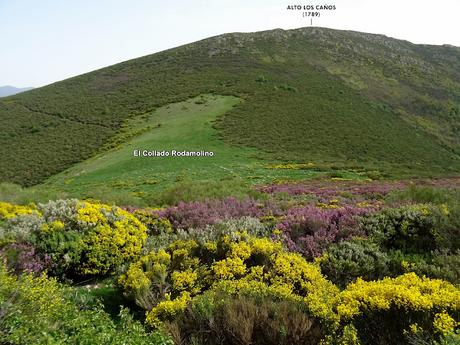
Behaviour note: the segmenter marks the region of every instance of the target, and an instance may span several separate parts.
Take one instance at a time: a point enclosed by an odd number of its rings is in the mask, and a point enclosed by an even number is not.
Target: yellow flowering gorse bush
[[[388,310],[392,308],[403,310],[421,311],[440,310],[460,310],[460,290],[453,285],[443,280],[419,277],[414,273],[408,273],[395,278],[386,278],[377,281],[367,282],[359,279],[354,283],[350,284],[340,295],[340,303],[337,307],[337,312],[341,318],[352,318],[369,310]]]
[[[153,294],[160,301],[148,314],[147,320],[156,320],[149,322],[154,326],[165,312],[158,310],[183,304],[184,292],[193,297],[209,289],[222,288],[235,293],[253,291],[259,293],[264,292],[271,295],[303,301],[309,306],[313,315],[323,318],[333,318],[333,300],[338,294],[338,288],[324,278],[316,265],[309,263],[298,254],[286,252],[279,243],[263,238],[255,238],[241,232],[240,241],[230,242],[228,236],[223,236],[212,245],[208,242],[199,244],[192,240],[185,241],[181,240],[173,242],[164,250],[153,251],[134,262],[118,280],[128,295],[138,297],[144,294]]]
[[[130,213],[118,207],[102,204],[97,202],[81,201],[75,199],[51,201],[45,204],[39,204],[37,208],[0,203],[0,217],[9,219],[6,225],[6,232],[11,239],[27,243],[36,247],[39,254],[48,257],[54,262],[59,264],[53,266],[51,273],[58,275],[72,274],[85,275],[107,274],[125,262],[134,259],[140,254],[147,237],[147,229],[145,225]],[[19,226],[14,222],[20,218]],[[20,227],[28,231],[20,232]]]
[[[34,204],[31,204],[26,206],[20,205],[16,205],[5,202],[0,202],[0,220],[5,219],[10,219],[16,217],[20,215],[25,215],[34,213],[38,214],[38,212]]]

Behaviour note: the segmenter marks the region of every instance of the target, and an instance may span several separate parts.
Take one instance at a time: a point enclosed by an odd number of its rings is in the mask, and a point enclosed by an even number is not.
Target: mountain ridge
[[[20,88],[9,85],[4,85],[6,86],[0,86],[0,97],[5,97],[13,95],[27,91],[34,89],[33,87],[26,87]]]
[[[122,128],[127,119],[147,113],[159,107],[209,93],[241,97],[243,102],[218,119],[214,125],[222,139],[230,144],[254,147],[267,153],[271,160],[306,161],[311,160],[336,164],[362,165],[385,170],[455,174],[459,170],[460,134],[460,49],[442,46],[418,45],[382,35],[309,27],[290,30],[275,29],[254,33],[232,33],[216,36],[124,62],[49,85],[0,102],[0,116],[6,119],[8,125],[2,136],[3,157],[13,162],[12,167],[0,169],[0,179],[28,185],[35,184],[75,163],[90,157],[110,145],[111,140]],[[30,157],[33,152],[25,145],[16,145],[14,137],[22,137],[35,148],[40,157],[25,164],[18,157]],[[47,153],[57,146],[59,159]],[[62,122],[70,122],[74,135]],[[24,126],[25,119],[32,120],[32,126]],[[51,132],[50,128],[59,128],[62,133]],[[31,111],[41,113],[40,117],[30,115]]]

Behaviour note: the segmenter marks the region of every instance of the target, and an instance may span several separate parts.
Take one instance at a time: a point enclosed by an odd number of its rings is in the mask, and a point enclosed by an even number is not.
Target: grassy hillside
[[[128,130],[133,119],[144,116],[163,106],[206,94],[240,97],[242,101],[227,111],[216,110],[215,115],[222,114],[215,125],[222,140],[246,152],[242,147],[257,149],[266,162],[279,160],[364,167],[390,172],[394,175],[451,174],[459,172],[460,90],[460,48],[416,45],[378,35],[316,28],[305,28],[291,31],[276,30],[250,34],[226,34],[112,66],[22,94],[0,100],[0,116],[3,126],[0,132],[0,180],[27,185],[37,184],[79,162],[117,146],[141,133]],[[93,182],[97,173],[82,174],[79,179]],[[128,166],[136,172],[149,167]],[[100,166],[98,173],[105,177],[106,169]],[[174,138],[180,138],[180,128],[176,127]],[[214,141],[209,141],[203,149],[214,146]],[[115,158],[114,152],[102,157]],[[155,173],[161,174],[161,169],[155,166]],[[151,133],[167,130],[161,127]],[[138,140],[150,134],[144,133]]]
[[[123,134],[113,140],[122,142],[110,149],[49,178],[39,189],[57,193],[62,192],[75,196],[141,204],[173,203],[178,200],[195,200],[203,197],[198,193],[204,193],[205,197],[219,197],[226,193],[235,195],[248,193],[248,181],[259,184],[269,183],[278,180],[300,180],[327,175],[328,167],[314,165],[296,166],[292,169],[284,169],[284,165],[267,164],[266,160],[270,160],[269,156],[260,150],[230,145],[219,139],[217,131],[212,126],[215,119],[241,104],[241,100],[233,96],[202,95],[185,101],[167,105],[149,113],[132,118],[125,124]],[[213,157],[135,157],[133,153],[136,150],[195,151],[205,150],[213,152]],[[334,176],[339,176],[356,179],[367,177],[364,171],[351,171],[337,169]]]

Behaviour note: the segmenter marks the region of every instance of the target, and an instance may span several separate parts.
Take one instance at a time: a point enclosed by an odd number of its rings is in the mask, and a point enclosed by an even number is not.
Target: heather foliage
[[[23,243],[9,243],[0,248],[0,260],[3,260],[3,264],[11,271],[17,274],[24,272],[31,273],[37,275],[51,267],[51,261],[48,255],[40,255],[32,245]]]
[[[259,298],[248,296],[234,296],[220,292],[209,291],[195,299],[188,305],[184,312],[173,321],[165,324],[166,329],[173,335],[176,344],[208,344],[212,345],[225,344],[256,344],[260,345],[305,344],[317,345],[324,336],[324,328],[317,319],[309,317],[304,305],[298,302],[287,299],[283,300],[270,298]]]
[[[324,249],[330,244],[349,239],[354,236],[361,236],[365,234],[359,226],[358,217],[370,212],[364,208],[345,207],[341,208],[322,208],[307,206],[308,207],[290,209],[282,221],[276,226],[281,232],[280,236],[289,249],[293,251],[298,252],[310,259],[320,256]]]
[[[338,181],[325,183],[325,182],[320,181],[306,184],[299,183],[293,184],[286,183],[282,184],[276,184],[260,187],[259,190],[270,194],[281,193],[286,193],[292,196],[307,194],[310,194],[316,197],[321,202],[338,197],[344,199],[346,198],[360,201],[372,199],[380,199],[391,192],[400,190],[407,185],[403,182],[369,182],[365,181],[359,182],[353,181],[349,182]]]
[[[228,218],[236,218],[245,216],[258,217],[269,215],[276,215],[281,213],[276,205],[266,202],[262,202],[252,199],[239,200],[235,198],[228,198],[221,200],[210,200],[202,202],[181,202],[176,206],[168,208],[159,213],[171,221],[175,229],[202,228],[206,226]]]

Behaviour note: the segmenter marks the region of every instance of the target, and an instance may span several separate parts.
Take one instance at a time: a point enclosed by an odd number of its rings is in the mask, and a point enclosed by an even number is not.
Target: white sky
[[[0,0],[0,85],[29,86],[40,86],[116,63],[216,35],[229,32],[250,32],[278,28],[291,29],[310,25],[310,21],[302,18],[300,11],[287,11],[287,5],[336,4],[337,10],[323,15],[312,23],[317,26],[379,33],[417,43],[460,45],[460,0],[440,0],[436,1],[416,0],[335,0],[304,1],[264,0],[122,0]]]

